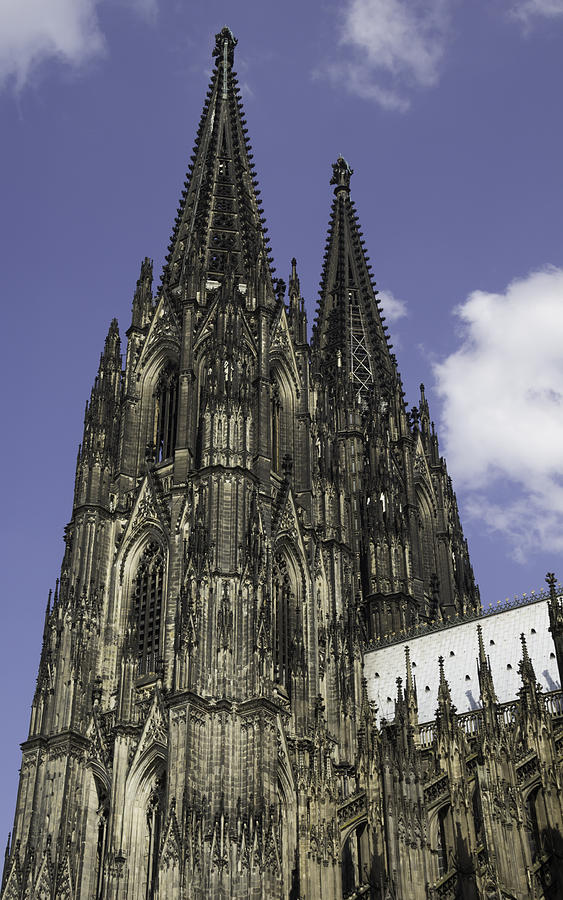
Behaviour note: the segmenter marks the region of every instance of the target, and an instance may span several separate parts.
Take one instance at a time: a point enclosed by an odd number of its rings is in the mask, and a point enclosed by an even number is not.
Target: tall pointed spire
[[[481,625],[478,623],[477,629],[479,654],[477,664],[481,697],[483,704],[495,704],[498,702],[495,691],[492,674],[490,666],[490,662],[485,652]]]
[[[234,51],[237,42],[229,28],[225,27],[217,36],[213,55],[216,61],[174,227],[163,277],[164,287],[175,289],[187,284],[196,268],[203,292],[223,281],[229,267],[250,301],[256,298],[259,279],[267,278],[267,294],[273,296],[268,242],[259,200],[259,193],[239,90],[233,69]]]
[[[407,707],[409,723],[415,734],[416,741],[418,738],[418,706],[416,684],[412,669],[412,664],[410,656],[410,648],[406,645],[405,650],[406,676],[405,687],[404,693],[406,706]]]
[[[293,337],[298,344],[305,344],[307,341],[306,316],[303,298],[301,294],[300,281],[297,271],[297,260],[292,257],[291,264],[291,272],[289,280],[289,322]]]
[[[438,661],[439,667],[438,708],[436,712],[437,731],[439,735],[443,736],[453,737],[457,729],[456,708],[452,701],[450,687],[445,675],[444,666],[444,659],[441,655]]]
[[[439,678],[438,701],[440,709],[443,712],[455,711],[455,708],[452,703],[451,698],[451,694],[449,685],[445,675],[444,664],[444,659],[441,655],[438,660],[439,666]]]
[[[153,261],[146,256],[141,265],[140,275],[136,287],[133,300],[132,317],[132,327],[142,329],[149,323],[153,310],[152,284],[153,278]]]
[[[383,394],[388,394],[394,369],[386,327],[376,299],[377,293],[373,282],[355,207],[350,197],[350,181],[353,171],[341,155],[334,164],[331,182],[335,187],[321,281],[318,319],[314,329],[313,346],[320,352],[323,371],[330,376],[340,367],[351,381],[359,399],[366,399],[376,386]]]
[[[483,724],[485,732],[490,738],[498,737],[499,731],[499,724],[497,714],[497,709],[498,699],[495,691],[491,669],[489,660],[485,652],[482,630],[481,624],[477,624],[478,648],[478,654],[477,665],[482,707]]]
[[[518,670],[524,687],[533,687],[535,690],[536,682],[536,678],[535,673],[531,659],[529,655],[526,640],[523,632],[520,637],[522,645],[522,658],[519,664]]]
[[[120,338],[117,320],[112,319],[101,356],[98,371],[85,412],[83,439],[78,454],[74,502],[75,506],[89,502],[95,502],[105,505],[109,500],[109,485],[110,471],[116,462],[119,438],[119,410],[122,382]],[[93,465],[99,469],[98,475],[93,479],[89,473]]]
[[[520,702],[519,713],[521,721],[525,729],[529,734],[535,732],[546,718],[546,709],[541,687],[537,681],[534,668],[528,650],[524,632],[521,636],[522,650],[522,658],[517,668],[523,685],[519,691]]]
[[[86,409],[82,450],[83,459],[86,452],[103,454],[115,449],[115,426],[116,405],[119,399],[121,376],[121,361],[119,329],[117,319],[113,318],[105,340],[104,349],[100,357],[99,369],[91,393],[90,401]]]
[[[563,684],[563,595],[557,593],[557,580],[554,573],[548,572],[545,579],[549,589],[548,609],[550,625],[549,630],[552,635],[555,648],[560,680],[560,684]]]

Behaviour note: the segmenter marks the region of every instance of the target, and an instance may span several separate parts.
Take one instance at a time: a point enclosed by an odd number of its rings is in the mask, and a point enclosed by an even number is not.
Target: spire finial
[[[486,659],[482,631],[482,627],[480,623],[477,626],[478,643],[479,651],[479,661],[481,666],[486,665],[487,660]]]
[[[484,708],[487,709],[498,702],[496,694],[489,660],[486,655],[481,624],[477,623],[478,651],[477,669],[482,703]],[[494,715],[488,719],[489,723],[496,729],[496,719]]]
[[[520,639],[522,644],[522,653],[523,655],[518,668],[519,673],[521,676],[523,683],[527,683],[535,685],[536,681],[535,673],[531,659],[529,655],[526,641],[524,633],[521,633]]]
[[[216,43],[213,52],[213,56],[217,58],[217,66],[223,66],[222,81],[223,79],[222,92],[223,101],[228,98],[228,72],[232,67],[234,60],[234,48],[237,42],[231,30],[225,25],[219,34],[216,35]]]
[[[439,666],[439,679],[438,700],[440,705],[451,706],[451,694],[449,685],[445,675],[444,664],[444,657],[440,656],[438,660]]]
[[[555,574],[551,572],[548,572],[545,577],[545,580],[549,587],[551,601],[556,600],[556,582],[557,580]]]
[[[101,359],[107,363],[115,362],[117,360],[121,361],[120,354],[120,339],[118,322],[116,318],[112,318],[105,341],[103,354]]]
[[[403,698],[402,679],[400,676],[396,678],[397,692],[397,696],[398,702],[402,702]]]
[[[412,666],[410,655],[410,649],[408,645],[405,648],[406,676],[406,691],[413,691],[414,687],[413,681]]]
[[[234,48],[238,42],[229,27],[225,25],[219,33],[215,37],[215,47],[212,55],[218,58],[218,63],[225,62],[232,66],[234,59]]]
[[[350,181],[353,171],[345,159],[341,156],[339,156],[336,162],[332,165],[333,173],[330,183],[335,185],[335,194],[342,190],[350,191]]]
[[[291,273],[289,279],[289,291],[290,299],[293,298],[299,299],[300,291],[300,287],[299,278],[297,272],[297,262],[294,256],[291,261]]]

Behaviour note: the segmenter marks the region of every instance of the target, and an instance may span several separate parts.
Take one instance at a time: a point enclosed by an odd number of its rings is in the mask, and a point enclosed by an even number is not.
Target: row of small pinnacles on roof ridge
[[[467,673],[465,676],[465,681],[473,681],[472,677]],[[411,660],[411,668],[417,668],[417,664],[415,660]],[[536,635],[537,633],[535,628],[530,628],[530,635]],[[489,641],[489,646],[496,646],[496,642],[491,638]],[[381,674],[377,671],[374,674],[374,679],[379,679]],[[508,671],[513,669],[512,663],[508,663],[506,667]],[[430,692],[431,689],[429,685],[425,685],[424,692]],[[556,654],[552,651],[550,654],[550,659],[556,659]],[[455,651],[451,650],[449,654],[450,657],[455,657],[456,655]],[[389,703],[393,701],[392,697],[388,696],[386,702]],[[525,640],[525,635],[522,631],[520,638]],[[405,649],[407,651],[411,649],[407,646]],[[413,673],[413,679],[416,678],[414,671]],[[438,659],[443,659],[443,656],[439,656]]]
[[[504,601],[498,600],[496,604],[491,604],[481,611],[477,612],[471,610],[464,614],[451,617],[441,621],[427,622],[420,622],[407,629],[390,632],[385,636],[369,641],[365,647],[366,651],[374,650],[386,646],[402,642],[406,639],[413,638],[454,627],[461,624],[498,614],[513,609],[546,600],[560,603],[563,607],[563,585],[558,581],[553,573],[547,573],[546,580],[548,587],[539,589],[539,591],[532,590],[519,596],[515,594],[512,600],[507,597]]]
[[[416,663],[411,658],[408,644],[405,648],[405,662],[406,674],[405,687],[403,691],[403,679],[399,675],[396,679],[397,695],[395,702],[395,710],[397,714],[397,706],[408,700],[410,695],[417,709],[417,694],[416,677],[412,670],[416,667]],[[522,647],[522,656],[518,665],[518,672],[521,676],[523,688],[530,679],[535,683],[535,689],[539,694],[543,693],[541,685],[537,682],[532,662],[528,650],[525,634],[522,632],[520,636]],[[439,706],[446,696],[452,715],[457,712],[455,705],[451,701],[450,686],[445,674],[444,658],[442,654],[438,657],[439,677],[437,697]],[[479,654],[477,658],[479,682],[482,674],[485,670],[490,680],[492,676],[488,656],[485,651],[481,626],[477,624],[477,630]],[[480,706],[468,712],[460,714],[462,718],[480,711]],[[389,720],[385,717],[381,717],[380,722],[381,726],[392,724],[393,720]],[[507,704],[496,701],[499,708]],[[560,695],[562,690],[558,689],[552,693]],[[393,702],[393,698],[387,696],[387,702]],[[379,677],[379,673],[375,672],[374,677]],[[426,686],[425,691],[429,691],[430,687]],[[429,723],[422,721],[421,726]]]

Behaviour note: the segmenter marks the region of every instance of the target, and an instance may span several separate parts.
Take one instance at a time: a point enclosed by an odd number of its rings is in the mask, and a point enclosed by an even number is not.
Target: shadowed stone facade
[[[1,900],[203,900],[207,898],[311,900],[348,897],[414,900],[430,897],[560,898],[563,736],[556,696],[548,703],[538,687],[525,641],[521,644],[519,697],[508,714],[498,700],[480,632],[477,643],[480,717],[470,732],[458,720],[442,662],[438,663],[437,714],[431,733],[420,728],[410,654],[398,672],[393,724],[378,723],[364,674],[364,652],[391,635],[481,612],[454,494],[422,387],[419,406],[408,411],[350,192],[351,169],[342,157],[332,166],[334,190],[317,316],[310,344],[295,259],[287,287],[274,277],[234,66],[235,40],[227,28],[216,37],[214,68],[160,286],[154,291],[151,260],[144,259],[134,297],[123,370],[117,321],[110,326],[86,415],[60,580],[47,608],[42,652],[28,740],[24,744],[14,830],[6,855]],[[555,647],[563,648],[563,612],[553,583],[549,601]]]

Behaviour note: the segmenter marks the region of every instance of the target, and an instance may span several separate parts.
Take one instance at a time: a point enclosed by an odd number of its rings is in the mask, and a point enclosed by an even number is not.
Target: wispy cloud
[[[553,18],[563,16],[563,0],[517,0],[517,2],[513,3],[511,9],[512,15],[527,25],[534,19],[539,18]]]
[[[432,87],[438,80],[449,34],[451,0],[347,0],[340,22],[339,50],[336,59],[325,67],[332,79],[345,86],[347,90],[364,98],[373,100],[386,109],[405,111],[410,106],[410,95],[413,89]]]
[[[387,320],[392,323],[403,317],[407,316],[407,305],[405,301],[397,298],[389,291],[382,291],[384,290],[378,292],[378,299],[383,309],[384,314]]]
[[[512,545],[514,558],[523,560],[537,548],[563,551],[563,270],[551,267],[512,282],[500,295],[476,290],[456,311],[461,327],[460,348],[434,367],[438,390],[443,402],[443,434],[450,469],[457,482],[465,485],[469,514],[482,521],[485,529],[503,532]],[[507,485],[511,500],[505,503]]]
[[[19,90],[24,86],[35,69],[46,60],[55,59],[74,67],[79,67],[104,51],[106,46],[97,13],[99,0],[10,0],[0,0],[0,88],[10,84]],[[156,10],[156,0],[123,0],[124,4],[143,17],[152,17]]]

